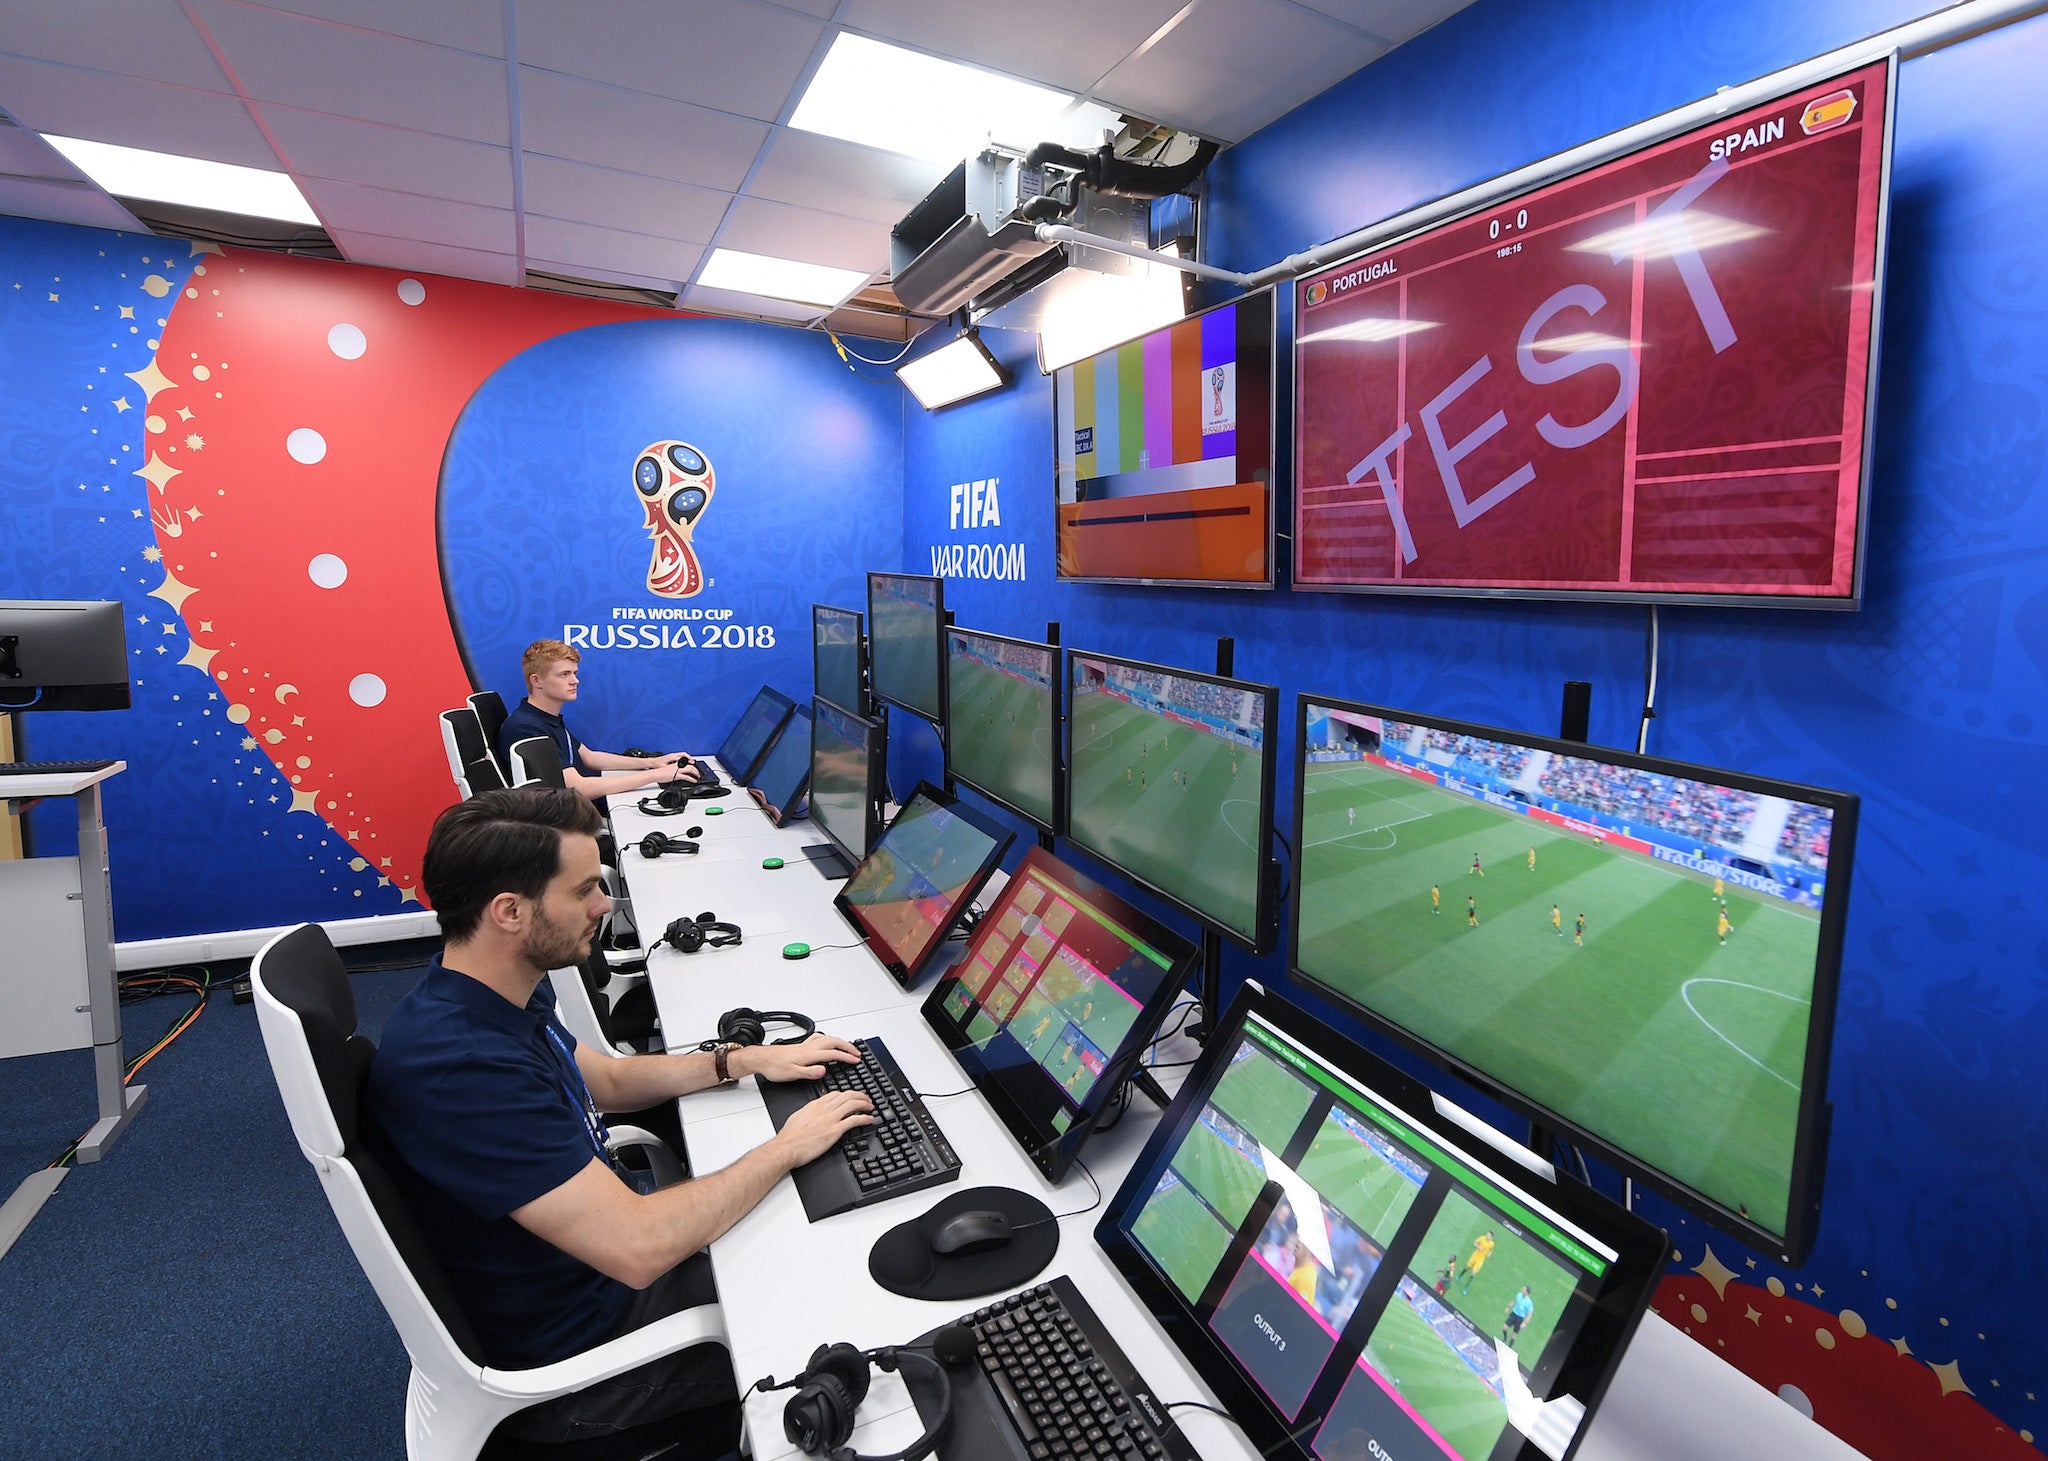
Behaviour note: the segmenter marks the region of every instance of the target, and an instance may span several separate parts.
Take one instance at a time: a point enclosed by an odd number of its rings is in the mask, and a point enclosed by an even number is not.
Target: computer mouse
[[[761,865],[765,869],[773,870],[782,868],[785,864],[783,858],[771,856],[763,859]]]
[[[812,951],[809,943],[799,942],[790,942],[783,947],[782,956],[788,960],[800,960],[808,957]]]
[[[930,1237],[930,1246],[935,1253],[943,1255],[966,1255],[985,1251],[1006,1245],[1012,1240],[1012,1228],[1009,1218],[1001,1212],[988,1210],[970,1210],[953,1216],[940,1225]]]

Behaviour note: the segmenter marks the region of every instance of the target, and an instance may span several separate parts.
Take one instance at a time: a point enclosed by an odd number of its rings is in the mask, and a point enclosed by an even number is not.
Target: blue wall
[[[1707,1241],[1751,1283],[1770,1275],[1829,1313],[1851,1308],[1934,1365],[1954,1360],[1981,1401],[2015,1426],[2044,1430],[2032,1393],[2048,1354],[2034,1310],[2048,1286],[2048,941],[2040,913],[2048,798],[2036,767],[2048,735],[2048,525],[2039,496],[2048,472],[2048,164],[2043,163],[2048,20],[2035,19],[1906,63],[1901,73],[1865,608],[1859,614],[1666,608],[1653,753],[1858,792],[1863,803],[1831,1087],[1835,1120],[1819,1243],[1805,1269],[1791,1274],[1661,1202],[1647,1204],[1692,1268]],[[1052,581],[1050,393],[1023,338],[1000,344],[1019,379],[1001,396],[910,419],[906,429],[905,563],[926,572],[936,545],[1021,541],[1029,568],[1024,582],[949,581],[948,600],[964,625],[1033,636],[1058,619],[1067,644],[1203,666],[1215,635],[1236,635],[1238,673],[1249,678],[1544,732],[1555,726],[1564,679],[1594,682],[1593,740],[1632,746],[1645,666],[1644,612],[1639,608],[1068,586]],[[1924,5],[1856,0],[1534,4],[1484,0],[1226,153],[1210,170],[1212,261],[1247,270],[1623,126],[1910,19]],[[1001,480],[1002,526],[956,531],[949,518],[951,484],[991,477]],[[1283,982],[1282,961],[1231,954],[1226,975]],[[896,774],[933,769],[921,741]]]

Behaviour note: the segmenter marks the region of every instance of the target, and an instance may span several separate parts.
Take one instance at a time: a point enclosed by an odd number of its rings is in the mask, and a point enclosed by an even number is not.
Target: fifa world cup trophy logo
[[[695,446],[669,439],[651,444],[640,454],[633,469],[633,483],[643,505],[653,549],[646,580],[648,589],[659,596],[682,598],[696,595],[704,587],[704,575],[692,542],[694,526],[708,506],[715,490],[714,472],[707,458]]]
[[[1220,419],[1223,414],[1223,391],[1227,378],[1225,370],[1219,365],[1212,372],[1210,378],[1212,393],[1212,415]]]

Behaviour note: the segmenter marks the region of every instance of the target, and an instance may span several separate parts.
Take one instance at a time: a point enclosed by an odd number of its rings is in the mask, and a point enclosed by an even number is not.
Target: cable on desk
[[[1094,1199],[1087,1207],[1057,1214],[1050,1217],[1016,1225],[1011,1231],[1016,1232],[1039,1226],[1056,1223],[1067,1218],[1085,1215],[1094,1211],[1102,1204],[1103,1196],[1099,1183],[1085,1161],[1077,1156],[1076,1163],[1088,1178],[1094,1193]]]

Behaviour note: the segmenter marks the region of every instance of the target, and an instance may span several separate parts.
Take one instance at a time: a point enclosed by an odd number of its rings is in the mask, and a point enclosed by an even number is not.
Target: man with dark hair
[[[644,757],[603,752],[583,744],[567,727],[561,710],[578,696],[580,681],[580,652],[561,640],[541,639],[530,644],[522,654],[522,670],[528,694],[508,714],[499,734],[499,748],[509,765],[514,745],[533,736],[551,739],[563,766],[565,784],[602,808],[604,793],[633,791],[700,779],[696,766],[684,752]]]
[[[430,834],[421,880],[447,938],[443,952],[385,1022],[368,1081],[366,1124],[492,1366],[524,1369],[560,1360],[669,1314],[716,1299],[704,1248],[753,1208],[786,1173],[818,1156],[872,1116],[865,1096],[836,1092],[807,1104],[774,1137],[724,1169],[645,1195],[628,1185],[610,1163],[601,1111],[642,1108],[749,1074],[776,1081],[819,1078],[828,1062],[857,1062],[857,1050],[840,1038],[816,1033],[800,1044],[620,1058],[581,1046],[556,1017],[548,971],[579,962],[609,904],[599,885],[596,809],[567,789],[528,787],[487,792],[443,811]],[[729,1357],[717,1346],[697,1345],[575,1394],[515,1413],[500,1431],[545,1444],[597,1436],[674,1418],[694,1433],[732,1436],[738,1409]]]

